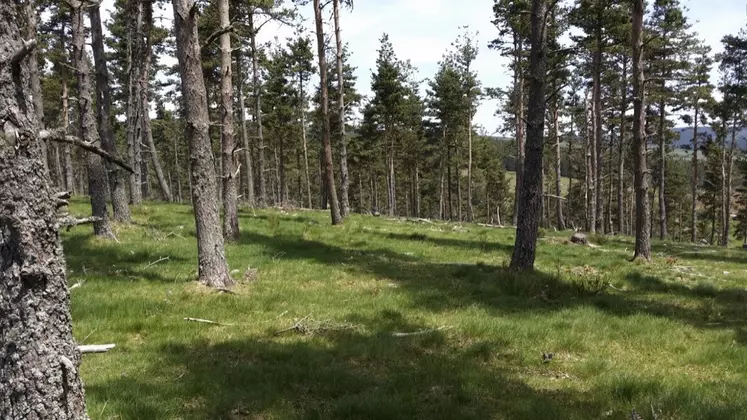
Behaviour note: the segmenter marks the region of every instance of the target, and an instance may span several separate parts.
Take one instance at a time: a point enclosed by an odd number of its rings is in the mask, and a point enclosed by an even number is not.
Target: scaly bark
[[[220,0],[219,7],[220,23],[223,33],[220,37],[221,61],[221,139],[223,206],[224,213],[223,222],[223,233],[225,240],[234,241],[239,238],[239,230],[237,200],[237,185],[234,155],[236,145],[234,137],[232,69],[231,48],[231,33],[227,30],[230,25],[229,6],[229,0]]]
[[[336,46],[337,81],[338,85],[338,110],[340,127],[339,132],[340,158],[340,171],[341,177],[340,194],[341,216],[346,218],[350,211],[349,194],[349,177],[347,157],[347,151],[346,124],[344,98],[344,85],[343,62],[342,58],[343,50],[341,37],[340,18],[339,16],[340,0],[333,0],[333,9],[335,30]]]
[[[646,114],[644,110],[645,106],[643,38],[643,21],[644,9],[643,0],[633,0],[632,27],[633,69],[633,94],[634,112],[633,145],[636,199],[635,211],[636,231],[636,237],[634,259],[639,258],[647,261],[651,259],[650,228],[650,207],[648,191],[649,187],[646,140]]]
[[[242,139],[242,154],[244,158],[244,179],[245,184],[243,188],[245,199],[249,204],[253,206],[255,201],[254,194],[254,180],[252,156],[252,151],[249,140],[246,121],[246,111],[244,89],[244,85],[245,81],[242,69],[243,55],[241,48],[237,50],[236,66],[239,86],[238,87],[238,98],[240,114],[240,123]]]
[[[73,338],[64,258],[58,233],[57,208],[48,173],[44,168],[42,146],[35,135],[39,126],[31,96],[16,93],[32,91],[29,68],[30,54],[13,63],[0,64],[0,152],[0,270],[0,330],[3,338],[0,342],[0,418],[10,420],[87,420],[83,386],[78,373],[80,354]],[[19,51],[26,40],[22,39],[23,29],[18,24],[25,21],[18,2],[0,2],[0,57],[7,57]]]
[[[141,112],[140,79],[144,65],[143,50],[143,2],[139,0],[128,0],[127,11],[129,17],[128,24],[127,62],[128,86],[127,113],[126,127],[128,150],[130,165],[134,171],[129,177],[130,203],[134,205],[142,204],[141,177],[141,159],[142,125],[140,121]]]
[[[207,94],[202,72],[201,56],[197,22],[198,8],[195,0],[173,0],[175,32],[177,44],[177,53],[181,78],[182,97],[185,114],[185,133],[189,147],[190,159],[191,192],[194,209],[198,247],[198,274],[200,282],[213,287],[227,287],[234,283],[229,274],[225,256],[223,237],[220,230],[220,218],[217,206],[217,188],[209,134],[209,120]]]
[[[98,145],[100,140],[94,115],[88,60],[85,53],[85,33],[83,7],[83,2],[76,0],[67,0],[72,10],[73,57],[72,62],[76,70],[78,94],[78,114],[80,125],[81,140],[92,145]],[[113,233],[109,225],[107,207],[108,185],[102,157],[92,153],[87,153],[87,169],[89,192],[91,199],[92,215],[98,219],[93,224],[95,236],[113,237]]]
[[[255,15],[252,11],[249,16],[249,32],[252,55],[253,88],[254,90],[254,117],[257,128],[257,142],[258,154],[257,161],[259,181],[259,206],[267,206],[267,190],[265,168],[265,159],[263,127],[261,107],[261,90],[259,76],[259,71],[258,52],[256,44],[257,29],[255,27]]]
[[[691,242],[695,243],[697,240],[697,235],[698,215],[697,211],[698,195],[698,171],[699,167],[698,156],[698,129],[699,107],[698,101],[696,98],[695,105],[695,114],[693,131],[692,148],[693,152],[692,163],[691,192],[692,196],[691,207]]]

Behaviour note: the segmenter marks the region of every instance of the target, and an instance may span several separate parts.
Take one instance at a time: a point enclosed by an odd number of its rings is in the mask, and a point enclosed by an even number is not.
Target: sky
[[[466,25],[470,32],[477,33],[476,40],[480,51],[474,65],[483,87],[507,87],[511,82],[507,60],[487,47],[488,43],[496,38],[497,32],[491,21],[494,0],[356,0],[353,10],[344,9],[341,15],[342,38],[349,46],[351,53],[350,64],[356,68],[357,90],[364,95],[371,96],[370,83],[371,73],[375,66],[380,37],[384,32],[388,34],[398,57],[403,60],[410,60],[417,69],[417,80],[424,80],[436,74],[439,60]],[[687,9],[686,14],[694,29],[713,49],[714,54],[721,51],[720,40],[724,35],[736,33],[747,25],[747,0],[680,0]],[[483,127],[487,134],[501,132],[501,120],[494,115],[498,102],[485,100],[480,104],[475,116],[475,124]],[[269,41],[276,37],[282,40],[293,35],[293,29],[268,23],[259,36],[261,42]],[[304,25],[312,36],[314,26],[312,5],[300,7],[300,13],[305,19]],[[114,0],[104,0],[103,11],[110,9]],[[170,20],[171,12],[170,7],[161,12]]]

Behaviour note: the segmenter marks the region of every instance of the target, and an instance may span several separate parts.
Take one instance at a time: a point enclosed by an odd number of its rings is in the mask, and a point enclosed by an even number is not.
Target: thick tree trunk
[[[245,80],[245,74],[242,69],[243,57],[243,51],[239,48],[236,52],[236,66],[238,82],[238,98],[240,117],[239,115],[242,140],[242,155],[244,159],[243,178],[244,185],[242,189],[243,190],[244,198],[250,205],[254,205],[254,180],[252,156],[252,151],[249,140],[246,121],[246,112],[244,88]]]
[[[83,9],[83,4],[77,0],[68,1],[72,9],[73,56],[72,63],[76,70],[78,90],[78,108],[81,138],[85,142],[95,145],[100,143],[94,115],[90,76],[87,58],[85,52],[85,31]],[[95,236],[113,237],[113,233],[109,225],[107,207],[108,185],[102,157],[92,153],[87,153],[87,169],[89,185],[89,192],[91,199],[92,215],[98,219],[93,224]]]
[[[309,167],[307,136],[306,121],[305,98],[305,88],[303,78],[299,76],[299,81],[301,96],[301,103],[299,106],[299,111],[301,115],[301,127],[304,161],[304,167],[306,182],[306,190],[309,209],[313,209],[311,189],[311,183]]]
[[[55,195],[43,163],[44,155],[36,134],[38,127],[31,96],[16,93],[32,91],[28,65],[32,56],[26,55],[15,63],[0,66],[0,109],[5,111],[0,121],[0,177],[0,297],[0,330],[3,338],[0,342],[0,418],[10,420],[40,420],[44,419],[75,420],[87,419],[83,387],[78,372],[80,354],[73,338],[64,260],[59,239]],[[21,50],[24,41],[19,23],[26,21],[20,14],[22,9],[13,2],[0,2],[0,56],[8,57]]]
[[[333,161],[330,137],[330,128],[328,98],[327,66],[324,43],[324,31],[322,14],[320,0],[314,0],[314,7],[318,54],[321,89],[321,114],[323,121],[323,154],[325,166],[325,176],[328,198],[330,206],[332,225],[337,225],[342,223],[342,217],[341,217],[334,179]]]
[[[529,94],[529,104],[525,168],[519,210],[521,217],[517,226],[516,239],[510,266],[517,270],[532,270],[534,265],[538,232],[542,208],[542,180],[545,110],[546,106],[545,93],[547,58],[546,36],[547,6],[546,0],[533,0],[531,18],[531,38]]]
[[[593,141],[592,132],[590,121],[594,120],[590,107],[588,97],[589,92],[587,88],[584,100],[585,110],[585,196],[585,220],[586,230],[593,233],[596,229],[594,203],[593,197],[594,185],[593,186],[594,170],[592,148]]]
[[[665,124],[666,120],[665,113],[665,104],[663,98],[659,105],[659,156],[660,160],[659,175],[659,190],[658,194],[659,202],[659,222],[660,226],[659,229],[660,239],[663,240],[667,238],[667,220],[666,197],[666,163]]]
[[[691,242],[695,243],[697,240],[698,228],[697,230],[698,222],[697,204],[698,202],[698,171],[699,167],[698,158],[698,129],[699,107],[696,99],[695,104],[695,113],[692,146],[693,154],[691,166],[692,166],[691,189],[692,196],[691,207]]]
[[[727,156],[726,160],[725,171],[725,179],[723,183],[723,191],[722,195],[724,199],[723,204],[724,209],[723,212],[723,229],[721,241],[721,246],[728,247],[730,235],[731,209],[733,182],[733,170],[734,158],[736,147],[737,123],[737,116],[735,115],[732,125],[731,142],[728,153],[725,149],[724,152]]]
[[[593,167],[593,182],[594,186],[593,197],[593,208],[595,212],[594,218],[596,231],[604,232],[604,208],[603,204],[604,200],[603,187],[604,172],[603,163],[603,140],[602,107],[602,86],[603,56],[604,42],[602,31],[601,8],[597,7],[600,16],[596,32],[596,46],[593,59],[594,73],[593,90],[592,95],[594,118],[594,141],[592,145]]]
[[[61,69],[62,96],[61,101],[62,110],[61,111],[62,119],[61,123],[66,132],[69,126],[70,119],[69,112],[69,98],[68,75],[67,68],[63,62]],[[75,187],[71,148],[69,144],[64,144],[62,149],[64,165],[64,190],[74,192]],[[65,35],[64,25],[59,34],[60,40],[61,50],[65,50],[66,33]]]
[[[263,207],[267,205],[267,190],[265,168],[265,159],[263,127],[261,107],[261,90],[259,76],[259,54],[256,43],[256,38],[258,29],[255,26],[255,13],[251,12],[249,16],[249,29],[252,63],[252,72],[254,100],[254,118],[256,123],[257,133],[257,160],[259,183],[259,205]]]
[[[127,118],[127,138],[129,162],[134,171],[129,177],[130,191],[130,203],[136,205],[142,204],[142,196],[141,185],[142,181],[141,170],[141,158],[142,124],[140,120],[141,113],[140,109],[142,105],[140,91],[141,86],[140,79],[142,72],[142,66],[144,66],[143,15],[144,3],[140,0],[128,0],[128,13],[129,17],[128,26],[127,63],[128,85]]]
[[[349,194],[349,178],[347,156],[347,142],[345,125],[346,125],[344,98],[343,48],[341,39],[340,16],[340,0],[333,0],[334,28],[335,26],[336,50],[337,79],[338,87],[338,113],[340,128],[339,134],[340,156],[340,169],[341,177],[340,194],[341,216],[345,217],[350,213]]]
[[[651,259],[650,230],[650,206],[648,194],[649,186],[647,160],[646,133],[645,92],[644,87],[645,79],[644,72],[643,37],[643,21],[644,9],[643,0],[633,0],[632,29],[633,67],[633,92],[634,112],[633,145],[636,199],[636,238],[634,259],[639,258],[647,261]]]
[[[199,280],[205,284],[214,287],[226,287],[232,285],[234,281],[230,278],[225,257],[224,242],[220,229],[220,218],[217,206],[217,188],[213,165],[210,139],[208,134],[209,122],[207,95],[202,72],[197,16],[198,9],[195,0],[173,0],[175,31],[177,43],[177,53],[181,78],[182,97],[185,114],[185,133],[189,147],[192,191],[198,246],[198,270]]]
[[[232,68],[231,45],[231,33],[227,30],[230,25],[229,6],[229,0],[220,0],[219,5],[220,24],[224,33],[220,37],[221,61],[221,139],[223,206],[224,213],[223,222],[223,233],[225,240],[234,241],[239,238],[239,230],[237,200],[237,175],[234,155],[236,147],[235,137],[234,139]]]
[[[89,10],[91,24],[92,46],[95,66],[96,80],[96,102],[97,120],[102,148],[113,156],[118,156],[111,120],[111,106],[110,83],[104,47],[103,31],[99,5],[93,5]],[[106,163],[113,210],[113,219],[118,222],[129,222],[131,218],[128,203],[128,198],[126,188],[126,173],[116,165]]]

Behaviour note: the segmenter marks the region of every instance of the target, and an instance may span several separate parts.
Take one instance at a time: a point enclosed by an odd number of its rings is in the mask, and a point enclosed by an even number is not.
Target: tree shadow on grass
[[[128,250],[116,243],[93,243],[94,237],[86,235],[77,234],[70,236],[64,237],[62,242],[64,250],[74,250],[74,252],[65,252],[66,263],[69,271],[89,276],[99,277],[104,279],[120,281],[124,280],[141,279],[160,282],[174,282],[175,279],[163,275],[163,266],[172,263],[188,262],[187,258],[171,254],[167,255],[140,248],[136,250],[132,249]],[[149,265],[167,256],[169,258],[157,264]]]
[[[657,278],[628,277],[635,289],[621,292],[609,288],[609,281],[603,274],[565,273],[517,273],[504,267],[498,267],[486,264],[466,264],[433,262],[383,249],[370,251],[347,249],[317,241],[305,240],[296,236],[277,235],[272,237],[251,232],[242,234],[242,242],[263,245],[267,255],[280,255],[279,259],[306,259],[329,265],[345,264],[343,269],[356,274],[365,273],[380,279],[387,279],[398,284],[398,288],[411,296],[413,303],[433,311],[444,311],[478,305],[498,315],[523,312],[544,313],[582,306],[590,306],[616,316],[650,315],[688,323],[699,328],[724,329],[747,324],[747,311],[744,311],[745,292],[738,289],[724,290],[706,288],[696,290],[672,286]],[[700,305],[682,305],[676,299],[652,298],[649,293],[661,291],[701,301]]]
[[[497,359],[506,343],[486,341],[454,346],[442,330],[414,336],[394,337],[393,332],[418,331],[428,327],[406,321],[400,313],[390,312],[370,319],[352,317],[359,330],[331,330],[305,337],[262,337],[213,343],[204,341],[166,344],[160,348],[152,369],[163,372],[183,372],[177,377],[155,378],[150,383],[123,377],[87,387],[89,395],[100,401],[107,401],[109,409],[123,418],[183,418],[206,419],[284,418],[305,419],[470,419],[501,418],[524,419],[554,418],[575,419],[600,418],[608,408],[608,402],[593,395],[569,390],[539,390],[529,387],[510,370],[508,361]],[[538,356],[536,368],[555,375],[553,366],[542,364]]]
[[[405,234],[393,232],[389,233],[377,232],[372,232],[372,234],[386,238],[405,241],[420,242],[426,243],[438,246],[461,248],[477,249],[483,252],[499,251],[504,252],[511,252],[514,246],[503,243],[486,240],[468,240],[453,238],[435,237],[421,232]]]

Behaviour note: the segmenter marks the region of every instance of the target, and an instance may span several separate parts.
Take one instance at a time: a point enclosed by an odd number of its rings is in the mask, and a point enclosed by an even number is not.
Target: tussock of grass
[[[331,419],[578,419],[625,418],[633,407],[648,418],[671,419],[747,419],[747,291],[747,252],[655,243],[656,262],[640,265],[627,262],[633,244],[628,238],[609,237],[597,248],[568,246],[566,233],[545,232],[538,251],[538,273],[518,274],[507,269],[514,233],[509,229],[352,216],[342,228],[330,228],[326,212],[240,210],[241,241],[227,246],[227,258],[239,283],[234,294],[219,293],[197,284],[195,235],[191,210],[186,206],[148,204],[134,209],[135,224],[115,226],[120,243],[92,239],[89,226],[63,233],[71,284],[86,281],[70,293],[76,339],[88,343],[117,343],[117,348],[104,355],[85,355],[82,366],[90,414],[93,419]],[[183,321],[185,317],[208,319],[226,326]],[[254,281],[243,281],[248,266],[257,270]],[[71,212],[87,214],[87,207],[78,200]],[[542,363],[543,352],[553,352],[553,361]],[[298,323],[304,327],[274,334]]]

